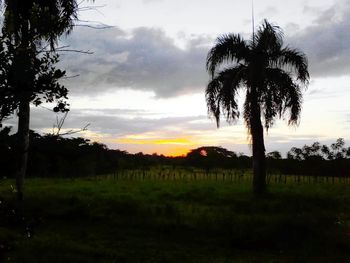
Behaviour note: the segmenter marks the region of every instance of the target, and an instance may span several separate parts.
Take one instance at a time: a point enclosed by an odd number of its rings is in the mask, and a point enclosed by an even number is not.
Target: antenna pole
[[[254,0],[252,0],[252,26],[253,40],[253,45],[255,41],[255,27],[254,12]]]

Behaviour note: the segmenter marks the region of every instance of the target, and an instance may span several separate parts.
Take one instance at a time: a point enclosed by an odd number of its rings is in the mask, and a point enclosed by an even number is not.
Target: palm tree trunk
[[[16,174],[16,183],[17,197],[18,201],[23,201],[24,184],[24,180],[27,168],[28,153],[29,145],[29,133],[30,111],[30,105],[29,100],[25,98],[21,100],[19,107],[18,120],[17,142],[18,164]]]
[[[264,136],[263,127],[261,121],[260,114],[260,109],[257,105],[252,111],[251,126],[252,141],[253,151],[253,191],[255,195],[259,195],[263,194],[266,190],[266,172],[265,155]]]

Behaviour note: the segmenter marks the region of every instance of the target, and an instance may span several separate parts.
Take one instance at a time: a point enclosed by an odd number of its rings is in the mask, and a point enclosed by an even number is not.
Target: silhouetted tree
[[[14,110],[18,110],[18,126],[17,137],[18,169],[16,176],[17,195],[19,200],[23,200],[23,188],[24,178],[26,171],[28,155],[29,139],[30,104],[39,105],[42,101],[51,102],[58,99],[66,98],[67,90],[57,82],[65,73],[53,66],[58,62],[58,55],[50,52],[49,49],[54,50],[55,44],[59,37],[64,33],[69,33],[73,26],[73,20],[76,18],[77,6],[76,0],[0,0],[0,3],[5,5],[4,21],[3,22],[1,48],[0,52],[2,57],[5,56],[8,61],[1,60],[2,66],[1,101],[1,118],[5,117],[12,113]],[[59,101],[58,105],[53,109],[56,111],[65,110],[66,106],[65,101]]]
[[[222,167],[228,168],[233,166],[233,160],[237,160],[237,154],[222,147],[208,146],[204,146],[192,150],[186,155],[187,162],[189,166],[198,166],[205,169],[207,173],[213,168]]]
[[[266,156],[266,157],[271,159],[278,160],[282,159],[282,156],[280,152],[278,151],[271,151],[273,152],[269,152]]]
[[[296,160],[300,161],[303,160],[304,156],[303,158],[303,152],[300,148],[294,147],[292,147],[287,153],[287,159]]]
[[[338,138],[335,143],[331,144],[331,148],[333,151],[333,157],[336,159],[340,159],[345,158],[347,150],[344,148],[345,144],[345,142],[343,138]]]
[[[301,148],[303,158],[304,160],[317,159],[322,159],[322,147],[320,143],[318,142],[316,142],[311,145],[312,146],[304,145],[302,149]]]
[[[332,154],[328,146],[326,145],[322,145],[320,150],[322,155],[324,159],[333,159]]]
[[[243,111],[243,116],[252,140],[253,156],[253,190],[256,195],[264,192],[266,188],[266,177],[264,135],[261,117],[264,117],[264,125],[266,129],[270,128],[273,124],[275,117],[280,117],[288,111],[289,125],[297,124],[300,115],[302,98],[301,87],[308,84],[309,76],[306,56],[298,50],[283,46],[283,34],[280,28],[270,24],[266,19],[249,41],[244,40],[239,34],[231,34],[220,36],[217,40],[215,45],[208,53],[206,66],[211,78],[206,90],[206,99],[209,113],[215,117],[218,127],[221,114],[225,116],[226,120],[230,123],[238,119],[240,114],[237,101],[237,93],[240,88],[246,88],[246,93]]]
[[[343,159],[347,157],[347,153],[350,149],[345,148],[345,142],[343,138],[338,138],[335,143],[334,143],[329,147],[326,145],[322,145],[318,142],[315,142],[311,145],[304,145],[302,148],[292,147],[290,151],[287,152],[287,158],[290,159],[299,160],[322,159],[326,160]]]

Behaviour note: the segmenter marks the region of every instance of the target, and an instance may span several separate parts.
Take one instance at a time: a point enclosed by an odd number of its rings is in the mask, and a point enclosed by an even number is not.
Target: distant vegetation
[[[229,170],[251,170],[252,157],[230,151],[220,147],[201,147],[190,151],[187,156],[179,157],[170,157],[154,154],[150,155],[141,153],[131,154],[124,151],[108,149],[106,145],[81,138],[64,138],[48,134],[43,135],[30,131],[30,142],[31,146],[29,151],[28,172],[28,177],[83,177],[112,174],[120,174],[124,171],[137,170],[146,174],[156,167],[170,167],[173,173],[182,169],[187,170],[195,168],[204,174],[214,174],[218,169]],[[346,149],[344,139],[339,139],[328,147],[317,142],[300,148],[293,147],[287,154],[287,158],[283,159],[280,152],[274,151],[267,154],[267,170],[269,174],[325,176],[330,177],[350,177],[350,147]],[[14,174],[16,165],[16,156],[14,144],[16,143],[15,136],[10,134],[10,128],[6,127],[0,130],[0,164],[2,168],[2,175],[10,177]],[[159,169],[158,173],[168,173],[168,169]]]

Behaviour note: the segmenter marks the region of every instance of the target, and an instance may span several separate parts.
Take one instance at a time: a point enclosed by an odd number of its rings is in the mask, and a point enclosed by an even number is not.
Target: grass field
[[[258,199],[252,196],[249,182],[233,183],[225,181],[173,181],[90,179],[28,179],[26,183],[26,199],[21,207],[16,207],[10,179],[0,183],[0,257],[0,261],[9,262],[199,262],[350,262],[350,187],[346,184],[274,184],[270,186],[270,194]]]

